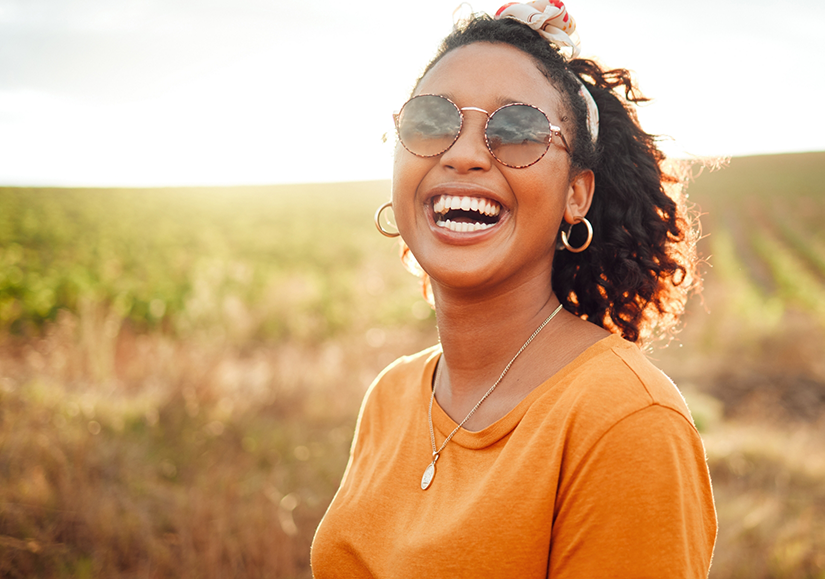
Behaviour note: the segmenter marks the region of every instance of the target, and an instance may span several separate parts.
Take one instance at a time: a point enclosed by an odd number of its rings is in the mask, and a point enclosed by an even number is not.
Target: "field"
[[[371,224],[373,210],[388,197],[388,182],[208,189],[112,190],[0,189],[0,577],[251,577],[308,578],[308,545],[343,472],[360,397],[376,373],[395,357],[435,343],[434,318],[415,279],[401,268],[396,243],[380,236]],[[700,173],[688,191],[703,216],[705,292],[691,302],[679,339],[650,354],[682,388],[706,443],[720,525],[711,578],[825,578],[825,227],[825,153],[732,159],[728,168]]]

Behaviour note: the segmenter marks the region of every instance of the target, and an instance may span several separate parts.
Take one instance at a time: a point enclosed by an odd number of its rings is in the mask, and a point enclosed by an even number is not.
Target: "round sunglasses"
[[[490,113],[477,107],[459,107],[445,96],[430,94],[423,94],[410,98],[394,116],[397,132],[402,146],[412,154],[423,158],[432,157],[445,153],[457,140],[464,125],[464,111],[475,111],[484,113],[487,117],[484,133],[486,145],[490,153],[499,163],[512,168],[526,168],[538,162],[546,153],[554,137],[559,137],[568,153],[570,149],[559,127],[552,125],[545,113],[537,107],[522,103],[507,104]]]

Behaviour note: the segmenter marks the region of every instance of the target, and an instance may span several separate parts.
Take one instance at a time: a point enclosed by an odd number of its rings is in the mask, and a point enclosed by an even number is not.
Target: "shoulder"
[[[416,412],[420,412],[422,408],[426,411],[423,400],[430,400],[423,383],[430,374],[441,352],[440,346],[434,346],[411,356],[401,356],[379,373],[368,389],[363,400],[357,421],[352,450],[369,448],[371,440],[382,438],[384,433],[394,430],[394,426],[409,420],[413,420]]]
[[[600,342],[596,351],[574,369],[559,400],[568,399],[563,405],[565,451],[556,503],[551,567],[558,577],[598,576],[621,559],[624,576],[657,576],[704,577],[707,573],[716,533],[716,519],[704,448],[683,399],[671,380],[648,360],[636,345],[613,336]]]
[[[391,420],[393,416],[398,416],[403,409],[415,406],[426,390],[422,382],[432,375],[432,369],[441,353],[440,345],[436,345],[412,355],[400,357],[381,371],[367,390],[361,407],[361,419],[367,418],[371,420],[376,420],[383,416]]]
[[[375,379],[374,384],[379,382],[387,378],[391,380],[396,379],[402,376],[423,371],[429,364],[434,362],[441,354],[441,345],[435,345],[413,354],[399,357],[381,371]]]
[[[397,395],[399,389],[406,389],[420,383],[428,369],[433,367],[441,352],[440,346],[436,345],[412,355],[399,357],[380,372],[370,386],[367,392],[367,398],[388,394]]]
[[[542,392],[528,412],[529,420],[525,423],[534,433],[549,432],[561,437],[568,466],[580,464],[599,446],[607,442],[616,443],[616,434],[621,433],[622,444],[643,448],[636,442],[645,437],[655,437],[659,441],[675,438],[681,440],[680,446],[700,448],[701,443],[686,403],[672,381],[649,361],[637,346],[614,335],[604,339],[589,348],[542,387]]]
[[[593,346],[570,366],[564,396],[571,397],[579,409],[590,414],[601,416],[609,422],[615,422],[639,411],[654,407],[672,412],[684,419],[692,426],[692,420],[686,404],[679,390],[667,375],[651,363],[640,349],[634,344],[614,335],[604,339]]]

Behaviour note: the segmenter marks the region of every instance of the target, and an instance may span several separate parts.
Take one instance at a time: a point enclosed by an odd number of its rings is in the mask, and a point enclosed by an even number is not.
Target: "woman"
[[[625,70],[605,71],[593,61],[578,59],[573,22],[560,1],[504,5],[494,19],[476,15],[449,35],[396,118],[398,133],[391,207],[405,247],[405,262],[422,272],[436,310],[441,344],[388,366],[369,389],[362,408],[349,463],[340,488],[316,534],[312,555],[314,577],[553,577],[706,577],[717,530],[703,447],[684,402],[670,380],[646,360],[636,344],[669,329],[680,315],[692,277],[694,236],[682,208],[664,190],[677,181],[662,171],[663,155],[636,121],[632,103],[641,100]]]

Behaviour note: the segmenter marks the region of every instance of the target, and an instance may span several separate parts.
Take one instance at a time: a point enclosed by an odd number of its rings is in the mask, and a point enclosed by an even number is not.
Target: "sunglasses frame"
[[[506,167],[518,169],[529,167],[539,162],[546,154],[553,142],[553,136],[560,137],[566,151],[570,156],[570,148],[566,139],[562,133],[561,128],[553,125],[548,116],[543,110],[536,106],[519,102],[506,104],[498,108],[491,113],[478,107],[460,107],[446,96],[428,93],[424,93],[415,96],[406,101],[399,111],[393,114],[394,123],[399,141],[408,152],[420,158],[431,158],[444,154],[456,143],[461,134],[464,124],[464,111],[476,111],[486,114],[486,119],[484,130],[484,138],[485,144],[492,157],[498,162]],[[551,136],[543,152],[537,159],[526,165],[513,165],[505,162],[498,158],[493,151],[488,138],[487,131],[491,118],[500,111],[513,106],[524,106],[532,108],[540,112],[547,121]],[[459,114],[460,120],[458,131],[450,144],[443,150],[435,154],[423,155],[409,149],[401,137],[399,121],[405,107],[414,99],[426,96],[438,97],[445,100],[453,106]]]

